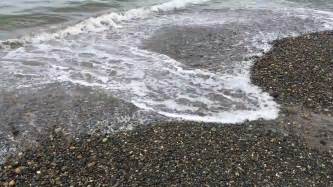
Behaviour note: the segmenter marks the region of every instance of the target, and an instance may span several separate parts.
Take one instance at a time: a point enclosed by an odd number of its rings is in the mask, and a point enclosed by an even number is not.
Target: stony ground
[[[50,137],[41,141],[42,146],[36,150],[30,150],[11,159],[0,168],[0,180],[4,186],[16,184],[20,186],[30,185],[35,186],[71,186],[85,186],[98,184],[102,186],[169,186],[173,185],[180,186],[206,185],[217,186],[250,186],[255,184],[259,186],[327,186],[333,185],[333,155],[325,154],[310,150],[304,145],[301,140],[292,136],[285,135],[273,130],[266,129],[264,124],[260,122],[244,124],[243,126],[228,126],[188,123],[178,124],[174,123],[154,125],[147,128],[140,128],[135,130],[118,133],[112,136],[88,136],[75,140],[67,140],[59,129],[54,131]]]
[[[313,148],[324,150],[333,150],[333,72],[333,31],[325,31],[327,32],[313,33],[298,37],[282,39],[274,42],[274,48],[262,57],[258,59],[253,67],[251,76],[253,83],[258,85],[271,94],[282,107],[281,115],[277,121],[279,127],[287,131],[303,138]]]
[[[281,104],[296,105],[301,105],[317,112],[333,113],[333,32],[323,32],[319,33],[310,34],[300,37],[284,39],[275,42],[274,44],[275,48],[263,56],[255,65],[252,72],[252,79],[254,83],[262,87],[273,95]]]

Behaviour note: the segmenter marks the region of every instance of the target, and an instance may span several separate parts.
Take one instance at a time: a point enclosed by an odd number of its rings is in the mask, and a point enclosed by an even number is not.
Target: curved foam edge
[[[268,102],[270,103],[268,107],[253,111],[241,110],[230,112],[231,111],[225,112],[221,112],[215,115],[207,116],[190,115],[171,113],[161,111],[157,111],[149,107],[142,103],[132,102],[134,105],[142,109],[149,110],[153,111],[165,116],[172,118],[177,118],[183,120],[190,121],[194,121],[210,123],[236,124],[242,123],[246,121],[252,121],[261,119],[268,120],[273,120],[277,118],[279,114],[279,106],[274,101],[270,100],[270,96],[267,93],[266,97],[271,101]]]

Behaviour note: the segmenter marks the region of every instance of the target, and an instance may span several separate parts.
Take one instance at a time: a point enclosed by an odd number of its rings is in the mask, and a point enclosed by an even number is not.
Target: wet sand
[[[324,109],[320,111],[301,102],[288,102],[294,99],[288,95],[288,90],[267,90],[282,105],[280,117],[273,121],[257,121],[236,125],[206,124],[191,122],[149,122],[147,126],[139,126],[130,131],[123,131],[107,134],[102,131],[96,131],[88,135],[82,134],[74,138],[65,129],[54,126],[43,135],[37,138],[40,145],[35,148],[23,151],[8,159],[0,168],[0,180],[3,185],[26,185],[30,184],[34,186],[52,185],[65,186],[75,185],[128,186],[151,186],[155,185],[178,186],[208,185],[237,186],[329,186],[333,185],[333,175],[332,132],[333,121],[330,111],[323,110],[332,108],[331,102],[310,102]],[[322,58],[323,66],[318,66],[326,72],[331,72],[324,68],[331,68],[332,62],[326,62],[330,57],[323,56],[333,53],[326,52],[331,44],[328,39],[329,35],[321,33],[294,38],[290,38],[275,42],[274,48],[263,57],[258,59],[252,72],[254,83],[266,89],[270,84],[274,85],[274,73],[269,78],[261,69],[268,70],[278,68],[280,63],[285,62],[298,56],[304,56],[303,61],[307,63],[299,63],[298,69],[309,69],[312,65],[314,58]],[[195,47],[198,41],[194,40],[202,30],[194,30],[186,40],[193,42],[174,53],[172,57],[184,63],[192,63],[194,68],[204,61],[192,62],[199,56],[187,55],[189,51],[197,55],[206,52]],[[160,40],[154,43],[152,39],[145,47],[153,46],[168,55],[168,51],[158,47]],[[180,42],[184,41],[176,37],[182,29],[175,31],[174,37],[164,43]],[[290,90],[288,81],[295,81],[284,77],[282,82],[287,84],[275,88]],[[311,96],[314,92],[299,92],[300,101]],[[213,62],[204,67],[218,69],[218,60],[207,59]],[[76,102],[83,109],[90,106],[93,100],[85,102]],[[317,73],[307,75],[307,79],[317,83]],[[306,51],[297,50],[290,52],[289,50],[298,49],[301,44],[307,46]],[[322,84],[321,88],[329,92],[330,84]],[[112,105],[103,109],[103,104],[96,108],[106,112]],[[210,32],[211,37],[221,37],[218,32]],[[291,76],[298,71],[291,69],[286,73]],[[319,47],[315,45],[327,42],[327,46]],[[191,57],[189,62],[184,61],[184,56]],[[301,86],[311,88],[311,84],[305,83]],[[277,65],[272,67],[268,64],[273,61]],[[100,118],[97,114],[91,118]],[[284,98],[279,98],[283,92]],[[286,42],[287,46],[280,43]],[[87,109],[86,115],[90,115]],[[206,45],[213,43],[209,41]]]

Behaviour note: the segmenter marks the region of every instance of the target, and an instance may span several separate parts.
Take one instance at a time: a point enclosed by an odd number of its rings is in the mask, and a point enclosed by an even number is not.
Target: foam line
[[[93,32],[100,32],[115,28],[121,27],[121,22],[130,20],[135,19],[140,19],[148,17],[151,14],[156,12],[169,11],[174,9],[178,9],[183,8],[189,5],[205,3],[211,0],[173,0],[165,3],[149,7],[145,7],[133,9],[127,11],[122,13],[113,12],[96,17],[92,17],[85,20],[73,26],[68,27],[64,29],[54,33],[45,33],[35,36],[30,39],[34,42],[46,41],[52,39],[63,38],[69,35],[76,35],[84,33]]]

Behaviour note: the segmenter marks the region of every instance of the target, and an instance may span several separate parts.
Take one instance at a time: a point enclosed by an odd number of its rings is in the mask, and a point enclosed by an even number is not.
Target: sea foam
[[[246,29],[240,31],[240,39],[233,42],[241,45],[248,46],[250,51],[246,54],[232,54],[246,57],[260,54],[270,49],[269,43],[279,35],[283,37],[296,33],[325,29],[331,18],[322,12],[295,10],[262,10],[249,9],[212,11],[207,10],[197,12],[185,11],[176,13],[169,10],[184,8],[189,5],[204,3],[204,0],[192,1],[178,1],[174,0],[163,4],[142,8],[132,9],[122,13],[110,13],[87,19],[77,24],[53,33],[38,34],[28,38],[25,46],[8,52],[1,58],[1,73],[0,82],[4,83],[3,87],[19,87],[54,82],[70,82],[86,86],[94,87],[105,90],[117,97],[130,102],[141,108],[174,118],[198,121],[224,123],[240,123],[247,120],[255,120],[261,118],[269,120],[278,117],[279,107],[269,95],[250,83],[250,69],[253,62],[249,61],[235,62],[240,65],[233,72],[211,72],[200,69],[189,69],[183,64],[168,56],[145,50],[140,47],[142,41],[167,27],[171,25],[197,27],[226,27],[234,24],[237,33],[239,28]],[[44,62],[44,66],[30,66],[31,62]],[[326,17],[323,22],[318,22],[319,16]],[[281,29],[281,22],[285,27]],[[230,50],[229,46],[224,50]],[[221,60],[229,58],[225,56]],[[9,84],[9,80],[14,80]]]
[[[185,7],[189,5],[192,5],[204,3],[211,0],[171,0],[171,1],[161,4],[149,7],[145,7],[133,9],[129,10],[125,12],[116,13],[118,12],[113,12],[95,17],[89,18],[78,23],[73,26],[70,26],[57,32],[53,33],[45,33],[36,35],[28,39],[34,42],[44,41],[52,39],[63,38],[69,35],[74,35],[91,32],[100,32],[108,30],[113,28],[117,28],[121,27],[121,22],[130,20],[135,19],[142,19],[147,17],[151,14],[157,12],[174,10],[175,9],[180,9]]]

